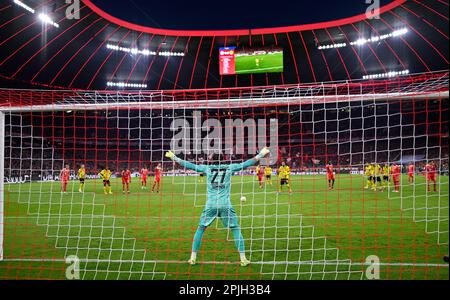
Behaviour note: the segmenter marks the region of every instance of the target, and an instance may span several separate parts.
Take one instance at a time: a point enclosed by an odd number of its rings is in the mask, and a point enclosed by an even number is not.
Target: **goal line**
[[[347,266],[369,266],[374,265],[374,263],[343,261],[335,262],[327,260],[328,261],[264,261],[250,262],[254,265],[312,265],[325,266],[323,265],[332,266],[338,265]],[[80,259],[79,263],[125,263],[156,264],[187,264],[187,261],[171,260],[148,260],[144,261],[138,260],[112,260],[90,259]],[[385,263],[375,263],[376,265],[390,267],[407,267],[430,268],[449,268],[449,264],[414,263],[412,262],[403,263],[399,262]],[[4,259],[3,262],[40,262],[45,263],[66,262],[66,259],[60,259],[56,258],[54,259],[32,259],[18,258],[16,259]],[[200,265],[238,265],[240,262],[222,261],[203,261],[198,263]]]

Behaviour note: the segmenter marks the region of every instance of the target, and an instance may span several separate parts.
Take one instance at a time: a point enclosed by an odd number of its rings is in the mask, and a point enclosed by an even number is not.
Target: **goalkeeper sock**
[[[196,260],[197,256],[197,252],[192,252],[191,255],[191,260]]]
[[[243,261],[247,260],[245,252],[241,252],[239,253],[240,255],[240,260]]]
[[[202,226],[199,226],[194,236],[193,246],[192,247],[192,251],[193,253],[197,253],[200,247],[202,239],[204,233],[206,228]]]
[[[245,244],[241,231],[239,227],[235,228],[232,229],[232,230],[234,237],[236,247],[240,253],[245,253]]]

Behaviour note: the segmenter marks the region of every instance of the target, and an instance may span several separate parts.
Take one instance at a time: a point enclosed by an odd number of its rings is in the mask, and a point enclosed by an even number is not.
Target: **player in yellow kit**
[[[265,180],[266,184],[268,184],[273,185],[272,180],[272,175],[273,171],[271,167],[270,166],[266,166],[268,167],[265,167],[264,172],[265,176]]]
[[[292,190],[290,184],[290,174],[291,172],[290,167],[285,164],[285,162],[282,162],[282,167],[281,165],[278,171],[279,183],[278,192],[281,192],[283,188],[284,184],[285,185],[288,187],[289,191],[289,193],[292,193]]]
[[[381,178],[382,170],[381,166],[379,164],[375,164],[374,167],[374,183],[373,190],[376,191],[377,191],[377,188],[382,189],[382,182]]]
[[[102,178],[104,186],[104,194],[112,194],[111,184],[110,180],[112,173],[107,166],[106,168],[102,170],[99,174],[100,177]]]
[[[82,164],[79,169],[77,174],[80,182],[79,191],[81,193],[85,192],[84,191],[85,180],[86,172],[84,164]]]
[[[390,174],[390,166],[387,164],[385,164],[382,169],[383,179],[383,191],[384,189],[385,188],[389,188]]]
[[[365,174],[367,182],[365,189],[373,188],[373,166],[369,164],[367,164],[365,168]]]

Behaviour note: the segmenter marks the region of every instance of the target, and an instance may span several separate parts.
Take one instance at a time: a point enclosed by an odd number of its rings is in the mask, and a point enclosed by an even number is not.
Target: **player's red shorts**
[[[409,177],[414,177],[414,173],[408,173]]]
[[[143,182],[147,182],[147,178],[148,177],[144,176],[141,178]]]
[[[395,176],[395,174],[392,178],[394,182],[395,183],[399,183],[400,179],[400,176]]]
[[[264,176],[263,178],[262,174],[260,177],[258,174],[258,181],[261,181],[259,182],[263,181]]]
[[[156,178],[155,176],[155,182],[159,182],[158,183],[161,181],[161,177],[157,176]]]
[[[430,174],[427,176],[427,180],[430,181],[436,181],[436,175],[434,174]]]
[[[62,181],[62,184],[67,184],[68,182],[68,180],[66,179],[62,179],[61,183]]]
[[[128,179],[122,178],[122,184],[129,184],[130,182],[130,180]]]
[[[327,174],[327,180],[335,180],[335,178],[334,174]]]

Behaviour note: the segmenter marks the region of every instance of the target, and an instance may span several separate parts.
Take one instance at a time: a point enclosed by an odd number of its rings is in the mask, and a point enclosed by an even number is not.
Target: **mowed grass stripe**
[[[339,249],[339,259],[350,259],[356,262],[363,262],[368,255],[379,255],[382,262],[440,264],[442,256],[448,253],[448,245],[437,246],[436,236],[442,235],[441,240],[448,236],[448,177],[440,177],[440,192],[436,194],[426,192],[425,180],[419,177],[416,185],[403,185],[401,196],[388,193],[366,191],[362,188],[364,183],[361,176],[341,175],[338,179],[335,191],[327,191],[324,176],[293,176],[294,193],[276,195],[274,186],[267,188],[268,194],[260,190],[252,177],[234,177],[232,200],[241,219],[244,236],[253,261],[270,262],[318,260],[319,256],[331,260],[335,259],[336,253],[326,253],[328,249]],[[119,180],[113,182],[115,194],[111,196],[103,195],[101,182],[97,180],[88,181],[84,198],[78,193],[60,195],[58,183],[41,183],[9,185],[5,188],[6,229],[5,256],[18,258],[35,257],[40,258],[65,257],[65,249],[54,249],[55,242],[45,236],[59,236],[58,242],[65,246],[68,242],[66,236],[77,235],[95,238],[100,237],[101,229],[108,231],[116,227],[126,228],[126,238],[136,238],[138,248],[146,249],[149,253],[147,259],[162,261],[185,261],[189,255],[191,242],[205,199],[205,184],[198,183],[195,177],[164,177],[163,190],[161,195],[139,190],[137,180],[133,181],[132,195],[122,195],[119,191],[121,187]],[[191,267],[183,265],[158,264],[153,272],[167,273],[166,279],[194,278],[214,279],[227,277],[249,279],[267,277],[258,273],[276,274],[276,279],[284,274],[290,278],[297,274],[302,279],[318,272],[288,265],[267,268],[256,265],[244,270],[236,266],[206,265]],[[199,261],[237,261],[237,255],[228,233],[220,224],[215,224],[206,232]],[[400,270],[385,273],[392,279],[412,278],[443,279],[449,272],[432,266],[427,273],[411,268],[394,267]],[[45,272],[37,267],[26,268],[27,263],[23,261],[15,274],[13,268],[4,269],[0,263],[0,275],[14,277],[18,274],[25,277],[31,273],[44,278]],[[102,214],[109,215],[106,219],[117,216],[114,226],[105,221],[94,221]],[[239,200],[241,193],[247,196],[247,203],[241,207]],[[126,271],[110,269],[111,276],[122,272],[125,277]],[[425,226],[432,232],[437,231],[446,233],[425,234]],[[78,247],[87,253],[87,244],[83,243]],[[340,275],[348,274],[346,270],[333,270]],[[36,225],[36,220],[40,224],[48,224],[47,229]],[[113,251],[113,256],[119,256],[121,251]],[[58,224],[51,220],[58,216]],[[112,247],[123,247],[120,242]],[[329,270],[321,270],[327,275]],[[78,189],[75,181],[74,190]]]

